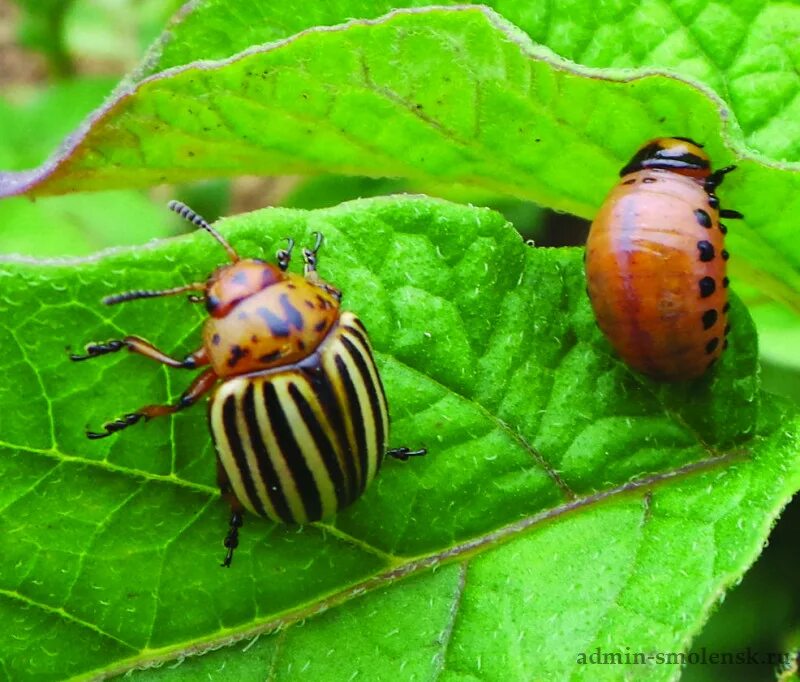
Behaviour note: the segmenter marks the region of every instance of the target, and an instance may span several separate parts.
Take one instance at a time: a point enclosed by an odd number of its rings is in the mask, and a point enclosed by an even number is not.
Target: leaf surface
[[[232,679],[291,678],[303,670],[322,680],[400,676],[502,679],[509,669],[527,677],[542,669],[553,679],[610,676],[620,669],[575,665],[580,652],[685,648],[717,600],[757,556],[774,518],[800,484],[797,417],[758,392],[754,328],[743,306],[733,298],[731,345],[718,369],[690,385],[663,386],[633,374],[618,361],[596,328],[585,294],[580,249],[531,249],[497,213],[418,197],[361,200],[318,212],[272,209],[221,221],[221,229],[243,255],[270,258],[287,234],[309,244],[313,230],[326,234],[320,272],[344,291],[346,307],[358,313],[370,331],[393,413],[392,444],[426,445],[429,456],[403,464],[390,461],[362,499],[329,522],[292,529],[248,517],[232,570],[218,568],[228,515],[214,485],[214,458],[201,407],[100,441],[87,441],[82,431],[145,404],[175,399],[191,377],[127,354],[71,364],[64,349],[138,332],[178,358],[198,345],[201,311],[178,300],[163,299],[102,308],[99,297],[131,288],[158,288],[202,279],[225,255],[204,233],[86,259],[52,264],[6,260],[2,267],[3,364],[0,526],[7,547],[0,559],[0,611],[9,627],[0,632],[1,665],[12,679],[87,677],[175,659],[267,632],[243,655],[219,652],[176,668],[175,676],[204,674],[225,661]],[[675,667],[652,665],[649,679],[671,679]]]
[[[617,177],[617,171],[646,139],[665,134],[678,134],[705,141],[717,167],[735,161],[740,168],[723,187],[723,202],[745,213],[748,221],[731,230],[732,271],[793,310],[800,311],[800,248],[792,238],[800,205],[800,176],[796,165],[772,162],[747,152],[724,104],[706,89],[663,74],[623,74],[589,69],[565,62],[493,12],[480,6],[398,11],[373,21],[357,20],[331,28],[318,28],[217,61],[195,62],[160,72],[125,88],[94,114],[59,154],[35,170],[0,174],[0,196],[24,193],[35,195],[135,186],[238,174],[333,173],[407,177],[430,183],[459,183],[521,198],[590,218]]]

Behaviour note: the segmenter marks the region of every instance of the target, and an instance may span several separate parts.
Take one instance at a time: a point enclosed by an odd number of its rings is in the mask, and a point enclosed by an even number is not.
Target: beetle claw
[[[416,450],[412,450],[406,447],[397,448],[391,449],[386,452],[386,456],[392,457],[401,461],[407,461],[411,457],[427,455],[427,450],[424,448]]]
[[[138,423],[144,417],[146,421],[146,416],[140,413],[128,413],[121,418],[108,423],[103,426],[106,431],[101,433],[88,431],[86,433],[87,438],[95,440],[107,437],[134,424]]]

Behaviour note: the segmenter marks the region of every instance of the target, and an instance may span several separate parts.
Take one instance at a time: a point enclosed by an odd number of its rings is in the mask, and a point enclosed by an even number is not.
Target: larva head
[[[640,148],[625,167],[620,172],[620,176],[647,169],[657,169],[666,170],[694,178],[703,179],[711,174],[709,157],[703,150],[701,145],[688,138],[680,137],[671,137],[667,138],[658,138],[650,141]]]

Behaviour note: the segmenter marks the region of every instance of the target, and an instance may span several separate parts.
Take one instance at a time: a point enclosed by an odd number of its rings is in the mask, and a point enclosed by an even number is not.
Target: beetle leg
[[[395,448],[388,450],[385,455],[402,461],[406,461],[411,457],[427,455],[427,450],[424,448],[416,450],[412,450],[407,447],[402,447],[398,448]]]
[[[294,240],[287,236],[288,247],[284,249],[279,249],[276,254],[276,257],[278,262],[278,266],[282,271],[286,271],[288,269],[291,259],[291,255],[295,244]]]
[[[323,235],[319,232],[314,232],[316,239],[315,245],[313,249],[303,248],[304,268],[304,275],[307,281],[323,289],[330,295],[338,301],[341,300],[342,294],[340,290],[326,282],[320,277],[317,271],[317,254],[323,242]]]
[[[94,432],[88,431],[86,434],[89,439],[97,439],[104,438],[137,423],[143,419],[146,421],[152,418],[174,413],[190,406],[195,403],[214,386],[218,378],[215,372],[209,368],[195,378],[188,388],[184,391],[175,405],[149,405],[104,425],[105,432]]]
[[[317,260],[317,254],[324,240],[322,233],[318,232],[313,233],[316,237],[316,241],[313,249],[303,248],[303,256],[305,265],[304,268],[304,275],[308,278],[310,274],[316,272]]]
[[[223,499],[229,503],[231,510],[231,514],[228,534],[226,536],[223,544],[228,550],[221,567],[230,567],[234,551],[238,545],[238,529],[242,527],[243,521],[242,516],[244,512],[244,508],[236,497],[227,474],[218,455],[217,460],[217,482]]]
[[[240,511],[233,509],[231,515],[229,525],[229,530],[224,540],[224,545],[227,549],[226,557],[220,567],[230,567],[232,560],[234,551],[238,546],[238,532],[243,524],[242,516]]]
[[[716,188],[721,185],[726,175],[736,169],[736,165],[731,165],[713,172],[704,180],[704,188],[709,195],[714,192]]]
[[[134,336],[128,336],[121,340],[114,340],[101,344],[89,344],[85,347],[86,355],[71,354],[70,359],[74,361],[82,361],[127,348],[131,352],[145,356],[165,365],[175,368],[193,369],[210,363],[205,347],[188,355],[182,360],[175,359],[160,350],[144,339]]]

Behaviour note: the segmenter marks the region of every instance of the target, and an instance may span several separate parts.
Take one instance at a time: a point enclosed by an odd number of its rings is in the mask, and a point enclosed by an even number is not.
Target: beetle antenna
[[[207,231],[224,247],[232,262],[238,262],[240,259],[237,253],[229,243],[223,238],[221,234],[208,223],[205,219],[190,208],[185,204],[176,200],[171,200],[168,204],[168,208],[179,214],[183,218],[195,225]]]
[[[112,305],[138,299],[151,298],[166,296],[182,293],[188,291],[204,291],[207,286],[203,283],[192,283],[187,285],[161,290],[135,290],[107,296],[102,299],[102,303],[108,305]]]

